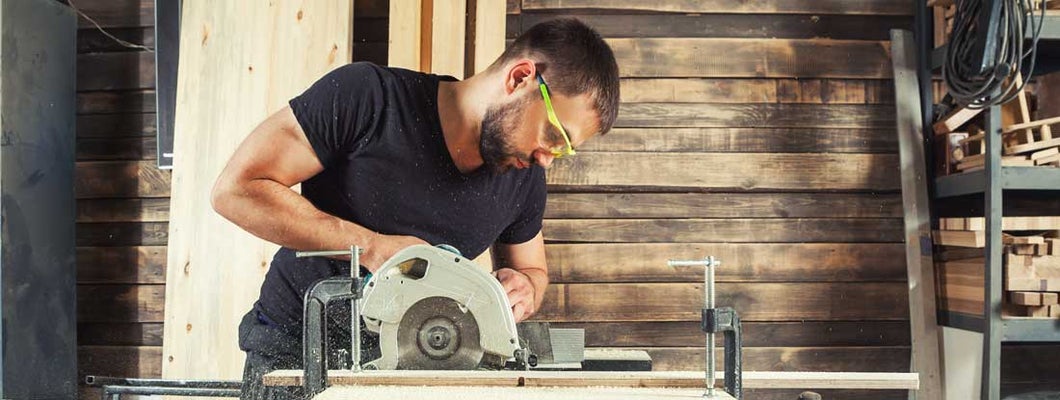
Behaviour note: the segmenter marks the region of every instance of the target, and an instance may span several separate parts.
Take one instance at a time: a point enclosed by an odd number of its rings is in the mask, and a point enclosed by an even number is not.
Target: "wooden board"
[[[817,105],[811,104],[740,104],[696,103],[622,103],[620,107],[619,115],[615,123],[615,127],[774,127],[797,128],[849,128],[853,129],[876,128],[889,128],[895,126],[893,107],[882,105],[864,105],[842,104]]]
[[[156,107],[156,94],[154,90],[134,90],[121,92],[109,91],[80,92],[77,97],[77,114],[82,115],[98,113],[117,112],[139,113],[155,111]]]
[[[167,254],[165,246],[145,246],[111,247],[77,247],[78,283],[85,284],[89,283],[110,284],[120,283],[125,284],[160,284],[165,283],[165,270]]]
[[[430,0],[433,4],[432,12],[431,61],[431,72],[436,74],[449,75],[462,80],[465,76],[465,52],[466,18],[467,0]]]
[[[985,247],[985,235],[984,231],[965,231],[943,230],[937,230],[933,232],[933,240],[935,244],[939,245],[980,248]]]
[[[743,243],[772,242],[901,242],[901,219],[812,219],[787,218],[779,219],[728,219],[577,219],[545,220],[543,230],[545,241],[570,242],[704,242],[709,241]]]
[[[906,245],[906,255],[908,286],[907,294],[909,306],[912,352],[911,371],[919,374],[925,381],[924,387],[915,396],[921,399],[944,399],[944,393],[942,364],[945,355],[940,353],[943,337],[937,321],[935,272],[932,258],[929,188],[924,178],[930,175],[926,166],[923,136],[925,125],[921,118],[922,112],[918,74],[917,52],[912,32],[894,29],[891,33],[895,91],[897,96],[896,113],[898,121],[899,151],[901,161],[902,195],[904,210],[904,241]]]
[[[729,103],[777,103],[834,104],[893,104],[893,89],[887,88],[888,80],[879,80],[797,79],[723,79],[707,78],[699,79],[685,78],[681,79],[669,78],[626,78],[621,80],[621,96],[623,102]]]
[[[157,160],[157,141],[156,137],[135,136],[133,137],[99,138],[84,138],[78,139],[75,157],[79,160],[84,161],[142,160]]]
[[[344,370],[333,370],[328,372],[329,384],[336,386],[428,386],[553,387],[576,388],[583,387],[678,388],[696,389],[704,386],[704,378],[701,371],[637,372],[585,371],[567,371],[561,372],[539,371],[364,371],[360,373]],[[851,389],[916,389],[920,386],[917,374],[911,373],[807,372],[758,371],[742,372],[743,387],[754,388]],[[279,370],[267,374],[263,380],[267,386],[301,386],[303,370]],[[724,378],[723,372],[717,378],[719,387]]]
[[[78,322],[162,322],[165,303],[165,286],[157,284],[126,285],[118,284],[96,285],[78,284]]]
[[[476,74],[486,69],[502,54],[505,49],[506,15],[506,0],[474,0],[473,42],[473,46],[469,46],[468,52],[473,55],[472,74]]]
[[[905,267],[901,259],[905,248],[899,243],[799,243],[785,244],[763,243],[627,243],[558,244],[550,243],[546,247],[551,282],[559,283],[620,282],[702,282],[703,270],[694,268],[682,269],[668,267],[666,261],[670,259],[697,259],[709,253],[724,261],[725,266],[716,270],[715,277],[720,282],[871,281],[904,281]]]
[[[522,10],[551,9],[606,9],[693,13],[740,13],[763,14],[861,14],[884,15],[910,15],[913,9],[911,4],[908,0],[897,1],[875,0],[852,2],[833,0],[824,1],[804,0],[795,1],[775,0],[760,1],[734,4],[724,0],[689,1],[685,0],[654,0],[650,1],[632,0],[522,0]]]
[[[151,246],[165,245],[167,241],[169,228],[167,223],[159,222],[149,223],[82,223],[77,225],[76,242],[78,247],[103,246],[138,246],[142,245]]]
[[[78,55],[77,64],[77,91],[104,90],[128,90],[154,88],[155,82],[155,58],[153,53],[145,52],[118,52],[114,53],[104,53],[82,54]]]
[[[546,179],[551,189],[595,187],[621,187],[638,186],[677,189],[702,188],[748,190],[784,189],[805,191],[816,190],[894,190],[898,188],[897,169],[897,156],[892,154],[765,154],[701,153],[629,154],[597,152],[559,160],[550,169]]]
[[[589,141],[577,149],[580,156],[584,151],[629,152],[735,152],[741,153],[756,152],[795,153],[894,153],[897,147],[896,139],[892,129],[878,128],[855,129],[846,128],[658,128],[614,128],[602,139]]]
[[[148,136],[156,134],[157,122],[155,113],[145,113],[143,114],[112,114],[78,115],[76,123],[77,138],[96,137]]]
[[[429,65],[423,65],[425,59],[429,60],[430,46],[423,46],[424,27],[429,27],[424,20],[423,0],[390,0],[389,7],[388,66],[424,71],[429,70]]]
[[[557,193],[548,197],[545,218],[799,218],[893,218],[901,216],[900,197],[896,194],[790,193],[705,193],[699,194],[673,193]]]
[[[911,26],[913,20],[909,16],[800,14],[696,14],[674,13],[596,13],[580,10],[571,10],[563,14],[581,20],[598,31],[602,36],[610,38],[647,37],[782,38],[795,39],[821,38],[851,40],[887,40],[889,29],[904,25]],[[534,10],[519,16],[524,29],[555,16],[552,12]],[[509,28],[509,38],[513,39],[521,30]]]
[[[77,327],[78,337],[78,344],[82,346],[98,345],[115,346],[155,346],[162,347],[163,323],[130,323],[79,323]]]
[[[171,172],[167,170],[159,170],[154,161],[82,161],[77,163],[75,171],[75,194],[78,199],[126,197],[167,197],[170,193]]]
[[[898,320],[908,318],[908,299],[903,295],[905,284],[901,283],[719,283],[716,288],[717,305],[738,309],[742,320],[748,321],[852,320]],[[701,319],[700,310],[703,303],[702,283],[595,283],[591,284],[555,284],[548,287],[543,305],[533,319],[542,321],[577,322],[631,321],[696,321]]]
[[[333,0],[306,3],[283,0],[272,2],[255,2],[239,9],[212,2],[184,2],[183,7],[176,114],[171,218],[166,287],[166,315],[163,376],[170,379],[189,378],[231,379],[241,377],[244,355],[234,344],[238,322],[257,297],[265,270],[277,247],[251,236],[213,212],[209,200],[211,186],[237,145],[263,118],[285,106],[288,101],[325,73],[350,61],[353,2]],[[235,62],[220,62],[216,60],[239,60]]]
[[[1002,218],[1002,230],[1010,231],[1013,230],[1060,230],[1060,216],[1045,216],[1023,217],[1007,216]],[[958,230],[985,231],[985,217],[971,217],[969,218],[940,218],[940,223],[948,230]]]
[[[135,199],[94,199],[78,200],[77,205],[77,222],[81,223],[90,222],[164,222],[169,220],[169,198],[137,198]]]
[[[469,398],[501,398],[515,400],[538,400],[542,399],[563,400],[580,400],[590,398],[604,400],[657,400],[680,399],[698,400],[703,398],[703,389],[663,389],[641,388],[559,388],[537,387],[530,388],[520,387],[483,387],[469,386],[463,387],[447,386],[443,387],[421,386],[335,386],[327,389],[313,398],[317,400],[350,400],[354,399],[403,400]],[[714,398],[720,400],[735,399],[720,391]]]
[[[908,346],[910,333],[908,321],[811,321],[789,322],[746,322],[742,323],[741,332],[744,348],[757,347],[833,347],[856,346]],[[551,327],[581,329],[585,330],[585,343],[587,347],[634,347],[639,346],[662,347],[679,347],[703,341],[704,335],[700,327],[700,321],[662,321],[658,322],[567,322],[551,323]],[[722,346],[722,336],[717,336],[717,345]]]
[[[738,78],[765,77],[788,78],[841,78],[868,79],[891,78],[888,42],[830,40],[822,39],[733,39],[711,38],[616,38],[608,40],[615,53],[622,77],[727,77]],[[850,60],[850,62],[835,62],[835,60]],[[727,57],[716,57],[723,53]]]

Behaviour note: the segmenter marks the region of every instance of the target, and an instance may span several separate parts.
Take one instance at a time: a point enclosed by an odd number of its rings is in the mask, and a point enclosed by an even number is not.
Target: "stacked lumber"
[[[1035,217],[1003,217],[1002,222],[1004,308],[1006,315],[1051,318],[1060,318],[1060,237],[1060,216],[1039,216]],[[985,258],[982,249],[986,246],[985,217],[971,218],[941,218],[939,222],[940,229],[934,233],[934,244],[953,247],[940,252],[939,277],[940,309],[980,315],[983,311]]]

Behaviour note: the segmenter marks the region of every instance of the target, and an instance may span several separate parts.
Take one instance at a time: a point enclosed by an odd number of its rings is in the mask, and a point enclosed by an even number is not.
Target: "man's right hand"
[[[372,237],[365,251],[361,257],[361,264],[374,274],[380,268],[383,263],[399,251],[405,248],[414,245],[423,244],[430,245],[425,241],[413,236],[375,234]]]

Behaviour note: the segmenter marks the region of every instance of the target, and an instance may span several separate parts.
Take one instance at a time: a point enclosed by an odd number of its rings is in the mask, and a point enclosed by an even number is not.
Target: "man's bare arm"
[[[214,210],[248,232],[265,240],[296,250],[334,250],[356,245],[366,248],[361,263],[373,271],[395,252],[409,245],[426,243],[415,237],[381,235],[359,225],[322,212],[291,188],[324,170],[289,106],[272,115],[255,128],[236,150],[214,185],[211,200]]]
[[[543,301],[545,290],[549,282],[548,271],[545,254],[543,237],[540,231],[534,238],[526,242],[518,244],[494,244],[493,249],[494,265],[496,269],[494,273],[501,282],[507,293],[513,309],[513,313],[517,321],[522,321],[536,313]]]

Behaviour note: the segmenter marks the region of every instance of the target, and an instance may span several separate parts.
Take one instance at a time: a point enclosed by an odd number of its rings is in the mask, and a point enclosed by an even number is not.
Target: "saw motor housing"
[[[505,291],[498,280],[468,259],[447,250],[427,245],[414,245],[399,251],[379,268],[365,287],[360,309],[367,330],[379,335],[381,357],[365,364],[363,368],[384,370],[403,369],[475,369],[499,369],[522,352],[515,320]],[[412,362],[411,357],[422,361]]]

